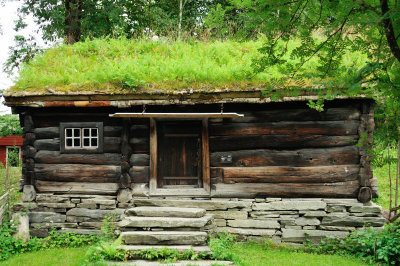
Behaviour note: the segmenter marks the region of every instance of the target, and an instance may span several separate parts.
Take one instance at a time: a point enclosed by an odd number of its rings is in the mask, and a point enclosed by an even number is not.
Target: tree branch
[[[388,4],[388,0],[380,0],[382,13],[383,14],[382,25],[384,29],[385,35],[390,49],[395,58],[400,62],[400,48],[398,43],[397,42],[392,22],[389,15],[390,14],[390,10]]]

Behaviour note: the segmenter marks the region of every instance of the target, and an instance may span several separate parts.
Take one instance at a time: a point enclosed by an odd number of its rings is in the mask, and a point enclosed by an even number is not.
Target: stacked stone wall
[[[85,234],[99,232],[104,218],[114,216],[116,222],[122,219],[127,208],[141,206],[186,207],[204,208],[207,213],[213,215],[215,232],[224,232],[236,234],[242,239],[269,238],[279,242],[295,242],[300,243],[308,239],[317,242],[328,236],[344,237],[350,232],[356,230],[362,230],[366,227],[382,228],[385,221],[381,214],[381,207],[371,202],[361,203],[355,199],[292,198],[288,199],[282,198],[228,199],[190,198],[164,197],[153,198],[147,197],[136,197],[119,202],[116,196],[37,194],[35,201],[14,205],[15,211],[29,208],[30,229],[32,235],[45,236],[52,227],[61,232],[75,232]]]

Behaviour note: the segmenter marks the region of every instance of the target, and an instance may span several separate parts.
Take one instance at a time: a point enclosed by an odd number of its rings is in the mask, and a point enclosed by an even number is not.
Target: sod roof
[[[249,92],[279,89],[276,81],[283,77],[279,66],[267,69],[257,74],[253,74],[252,60],[262,57],[259,51],[263,44],[263,40],[239,42],[230,40],[206,42],[198,41],[189,41],[106,39],[99,39],[90,41],[80,42],[70,45],[63,45],[47,50],[22,67],[14,86],[5,91],[4,95],[6,99],[11,97],[102,95],[114,96],[121,95],[177,95],[199,93]],[[293,83],[293,87],[305,89],[297,93],[303,95],[314,95],[322,87],[311,80],[302,80],[299,84]],[[317,65],[311,60],[303,66],[311,74]],[[348,61],[352,64],[361,57],[350,56]],[[297,43],[291,43],[289,48],[295,47]]]

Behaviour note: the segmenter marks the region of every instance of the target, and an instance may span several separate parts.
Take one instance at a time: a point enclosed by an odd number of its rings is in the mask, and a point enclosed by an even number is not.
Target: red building
[[[7,163],[7,161],[11,152],[16,152],[18,153],[18,157],[21,158],[22,154],[21,153],[21,147],[23,143],[23,137],[21,136],[13,135],[12,135],[4,137],[0,137],[0,162],[4,167]]]

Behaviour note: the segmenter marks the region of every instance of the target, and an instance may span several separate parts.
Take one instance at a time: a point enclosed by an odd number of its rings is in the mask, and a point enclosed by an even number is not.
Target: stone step
[[[151,249],[160,250],[164,248],[177,250],[178,252],[182,253],[189,250],[193,250],[196,253],[207,253],[211,252],[210,248],[207,246],[202,246],[182,245],[122,245],[117,248],[131,251],[138,251],[146,249]]]
[[[172,217],[193,218],[198,218],[203,217],[206,213],[205,209],[198,208],[191,208],[169,207],[156,207],[145,206],[141,207],[130,208],[126,212],[126,216],[135,216],[158,217]]]
[[[179,231],[131,231],[129,232],[121,232],[121,238],[124,244],[143,245],[196,245],[198,246],[205,245],[207,238],[207,232]]]
[[[126,217],[118,223],[119,227],[124,228],[155,228],[153,227],[162,228],[177,228],[182,227],[201,228],[205,226],[212,218],[211,214],[200,218],[192,218],[170,217]]]

